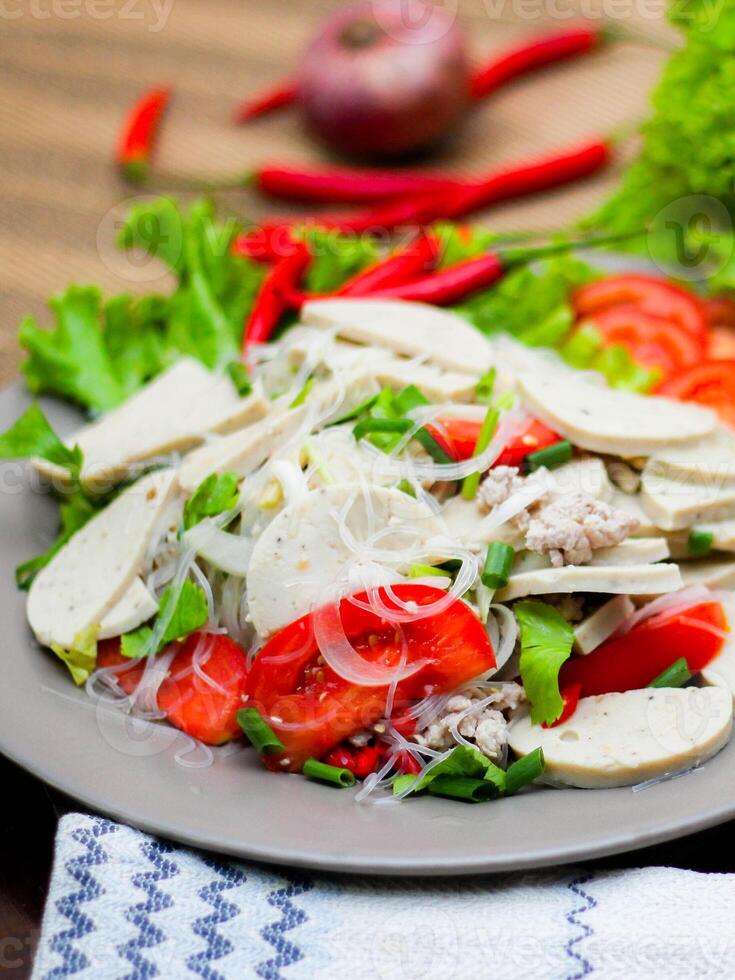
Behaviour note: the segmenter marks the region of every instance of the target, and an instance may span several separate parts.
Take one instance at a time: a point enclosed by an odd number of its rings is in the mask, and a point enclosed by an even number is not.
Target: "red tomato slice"
[[[575,683],[566,688],[561,691],[563,706],[562,712],[558,719],[550,724],[545,723],[541,724],[543,728],[552,728],[562,724],[571,718],[576,710],[581,695],[582,687],[580,683]]]
[[[514,438],[501,453],[494,465],[498,465],[520,467],[525,459],[530,454],[560,441],[562,437],[539,420],[531,417],[524,425]]]
[[[192,737],[211,745],[219,745],[240,735],[241,731],[236,721],[236,713],[243,705],[247,675],[246,656],[242,649],[226,636],[212,635],[200,653],[202,672],[211,679],[212,685],[194,672],[192,660],[202,634],[194,633],[182,643],[171,663],[168,674],[158,691],[158,704],[170,723]],[[123,657],[120,652],[120,640],[101,641],[98,648],[98,667],[127,664],[132,666],[117,675],[120,685],[126,693],[132,693],[139,683],[144,667],[140,662]]]
[[[614,306],[633,304],[645,313],[677,324],[701,343],[705,343],[707,326],[701,305],[697,298],[683,289],[669,282],[650,276],[632,274],[608,278],[584,286],[577,290],[573,298],[573,303],[578,316],[589,316]]]
[[[248,678],[249,705],[257,708],[285,745],[285,753],[263,759],[267,767],[279,771],[300,771],[308,757],[321,758],[345,739],[371,725],[385,714],[388,687],[364,687],[347,682],[323,663],[313,634],[311,614],[294,622],[270,639],[256,659]],[[445,611],[402,625],[408,664],[419,659],[428,661],[417,673],[397,684],[394,701],[396,710],[431,693],[447,693],[491,668],[496,660],[484,626],[468,606],[458,599]],[[344,599],[339,606],[345,634],[364,660],[386,666],[398,666],[403,650],[394,625]],[[423,585],[399,584],[393,588],[399,599],[423,606],[436,602],[444,595],[442,590]],[[390,607],[391,603],[381,588],[381,597]],[[364,592],[355,598],[366,601]]]
[[[724,641],[720,632],[730,630],[721,603],[709,602],[697,605],[673,615],[662,614],[644,621],[622,636],[612,638],[587,655],[573,658],[562,666],[559,677],[560,688],[566,689],[575,684],[581,685],[581,697],[644,688],[682,656],[693,674],[700,671],[720,652]]]
[[[458,417],[444,417],[437,420],[442,431],[431,425],[426,426],[434,437],[451,456],[458,460],[463,460],[473,457],[483,422],[478,419],[465,419]]]
[[[589,319],[608,345],[619,344],[626,348],[634,360],[642,366],[660,368],[665,379],[677,371],[698,363],[703,357],[702,345],[697,338],[676,324],[645,312],[634,306],[616,306],[596,313]]]
[[[735,428],[735,359],[724,359],[720,360],[705,360],[670,379],[656,390],[658,394],[685,401],[692,401],[710,408],[717,413],[725,424]]]

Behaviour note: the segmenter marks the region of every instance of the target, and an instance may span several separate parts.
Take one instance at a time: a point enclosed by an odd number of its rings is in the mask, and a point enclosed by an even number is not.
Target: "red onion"
[[[469,87],[469,68],[464,35],[455,17],[423,0],[364,0],[337,10],[305,52],[298,75],[297,92],[310,128],[333,148],[354,156],[396,158],[427,149],[448,132],[467,106]]]

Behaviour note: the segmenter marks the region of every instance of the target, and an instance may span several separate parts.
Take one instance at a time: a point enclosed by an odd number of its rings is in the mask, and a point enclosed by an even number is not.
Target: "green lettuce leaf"
[[[309,292],[320,293],[334,291],[347,280],[375,262],[379,255],[376,242],[368,236],[354,236],[335,233],[333,230],[309,229],[304,234],[304,238],[308,245],[313,258],[305,278],[306,288]]]
[[[34,393],[45,392],[59,394],[97,412],[104,412],[118,405],[125,397],[106,347],[103,333],[100,291],[94,287],[70,286],[64,293],[50,300],[49,304],[55,315],[56,327],[48,331],[41,329],[32,317],[26,318],[21,324],[19,336],[20,343],[28,352],[29,356],[22,367],[29,389]]]
[[[229,472],[221,475],[212,474],[203,481],[185,504],[183,515],[183,526],[187,530],[207,517],[213,517],[231,509],[236,505],[238,498],[238,486],[240,478],[235,472]]]
[[[200,587],[189,580],[186,580],[176,600],[171,618],[156,648],[153,652],[157,653],[170,643],[184,638],[205,624],[208,618],[208,611],[205,593]],[[124,656],[134,658],[141,657],[153,633],[152,626],[143,626],[122,636],[121,651]],[[167,615],[173,594],[172,589],[167,588],[161,598],[157,618]]]
[[[501,769],[479,751],[463,745],[457,745],[449,756],[429,771],[416,785],[409,795],[422,791],[437,777],[449,775],[462,776],[490,781],[496,786],[498,796],[502,795],[505,789],[505,771]],[[392,783],[393,793],[397,794],[416,781],[416,776],[409,774],[404,774],[395,777]]]
[[[58,645],[52,644],[51,649],[67,666],[76,685],[83,686],[96,668],[97,654],[97,635],[99,631],[99,625],[94,625],[79,632],[75,637],[71,649],[67,650]]]
[[[0,459],[39,457],[68,470],[74,479],[78,478],[82,462],[82,453],[77,445],[71,450],[62,442],[49,423],[40,407],[34,403],[24,412],[10,428],[0,435]]]
[[[531,719],[534,724],[551,724],[562,714],[563,702],[559,689],[558,678],[560,669],[571,653],[574,636],[572,627],[555,608],[544,602],[530,600],[516,603],[513,610],[520,627],[521,641],[520,671],[522,682],[531,706]]]

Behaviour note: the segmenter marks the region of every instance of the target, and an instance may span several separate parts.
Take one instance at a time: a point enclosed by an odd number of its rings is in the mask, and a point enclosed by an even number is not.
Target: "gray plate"
[[[202,760],[181,734],[161,724],[131,727],[120,714],[98,708],[72,684],[64,666],[34,643],[24,620],[24,597],[15,590],[12,570],[20,562],[46,547],[55,530],[55,506],[44,494],[28,491],[29,476],[23,466],[6,464],[0,468],[0,620],[2,624],[2,708],[0,712],[0,750],[39,777],[92,808],[130,824],[182,842],[246,858],[339,871],[430,875],[533,868],[630,850],[696,831],[735,816],[735,743],[698,771],[635,793],[630,789],[595,791],[534,789],[508,800],[475,806],[430,798],[387,807],[354,804],[352,791],[323,788],[296,776],[276,776],[263,770],[252,753],[239,747],[216,750],[214,765],[206,768],[181,765]],[[26,401],[15,387],[0,394],[0,431],[15,419]],[[49,416],[63,434],[79,420],[68,408],[48,404]]]

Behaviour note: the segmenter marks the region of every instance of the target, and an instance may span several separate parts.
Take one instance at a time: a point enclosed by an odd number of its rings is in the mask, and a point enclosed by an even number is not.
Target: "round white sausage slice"
[[[547,762],[543,781],[582,788],[602,788],[632,785],[654,778],[677,773],[702,763],[716,754],[728,741],[731,733],[733,708],[730,692],[723,687],[653,688],[581,698],[573,717],[559,726],[546,729],[531,723],[529,714],[515,720],[509,729],[509,745],[520,757],[541,746]]]

